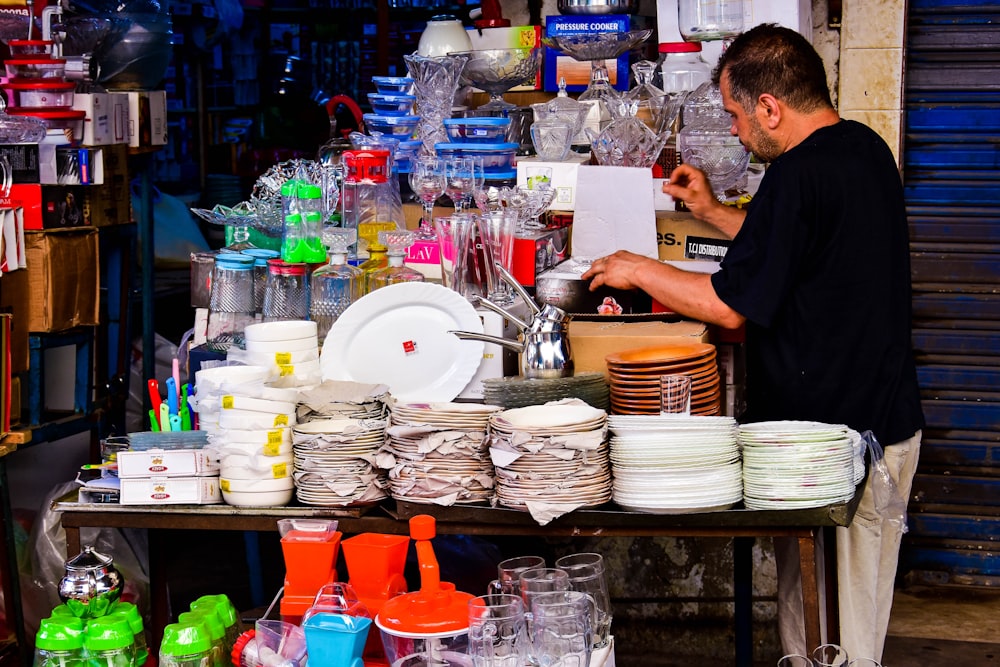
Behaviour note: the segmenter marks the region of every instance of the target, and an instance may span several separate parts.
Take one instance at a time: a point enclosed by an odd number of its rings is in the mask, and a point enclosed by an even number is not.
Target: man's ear
[[[769,94],[761,94],[758,99],[757,109],[758,119],[762,125],[772,130],[776,128],[780,121],[782,113],[781,108],[776,98]]]

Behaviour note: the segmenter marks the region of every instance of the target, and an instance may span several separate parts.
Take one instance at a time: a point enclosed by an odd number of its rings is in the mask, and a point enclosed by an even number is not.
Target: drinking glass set
[[[610,645],[611,610],[602,555],[594,553],[579,553],[557,559],[555,568],[548,568],[543,557],[523,556],[502,561],[498,566],[498,578],[489,584],[487,594],[469,600],[469,652],[476,667],[548,667],[556,664],[567,667],[588,667],[592,653]]]
[[[777,667],[882,667],[878,661],[870,658],[857,658],[852,660],[845,649],[836,644],[823,644],[814,649],[809,656],[794,654],[783,656],[777,663]]]

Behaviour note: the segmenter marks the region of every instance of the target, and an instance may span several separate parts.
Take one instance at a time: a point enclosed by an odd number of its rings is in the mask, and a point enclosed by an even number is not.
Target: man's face
[[[728,72],[724,71],[720,78],[720,89],[722,96],[724,109],[731,117],[731,125],[730,132],[733,136],[737,136],[742,144],[758,158],[766,162],[770,162],[781,154],[781,149],[776,141],[763,126],[757,116],[757,111],[762,108],[759,104],[754,107],[753,113],[749,113],[731,96],[728,78]]]

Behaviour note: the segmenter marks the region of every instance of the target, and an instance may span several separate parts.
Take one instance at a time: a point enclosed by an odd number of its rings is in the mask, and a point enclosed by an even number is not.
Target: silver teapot
[[[477,299],[479,304],[512,321],[521,331],[518,341],[474,332],[449,331],[460,339],[475,340],[496,344],[519,352],[521,375],[527,378],[555,378],[573,375],[573,364],[568,333],[568,327],[571,316],[559,308],[549,304],[539,307],[529,294],[503,266],[497,263],[500,276],[529,306],[532,316],[530,322],[525,322],[489,300],[481,297]]]
[[[59,581],[58,594],[76,616],[84,618],[92,618],[105,615],[112,605],[119,600],[124,586],[124,579],[113,564],[112,558],[95,551],[92,546],[85,546],[82,552],[65,563],[66,575]]]

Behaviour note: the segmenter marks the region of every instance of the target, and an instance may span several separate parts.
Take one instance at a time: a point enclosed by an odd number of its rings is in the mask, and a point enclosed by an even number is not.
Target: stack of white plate
[[[743,450],[744,488],[744,502],[748,509],[794,509],[818,507],[848,501],[853,497],[855,476],[854,447],[846,426],[806,421],[773,421],[741,425],[739,429],[739,440]]]
[[[386,497],[387,482],[385,476],[376,466],[376,455],[384,439],[386,424],[384,420],[328,419],[299,424],[293,429],[294,475],[297,497],[302,503],[310,505],[347,507],[371,504]]]
[[[273,377],[270,368],[259,366],[224,366],[198,371],[196,375],[196,393],[200,427],[209,430],[210,447],[216,451],[220,461],[220,486],[226,503],[239,506],[275,506],[287,504],[292,499],[294,484],[291,476],[292,460],[290,427],[296,423],[296,403],[299,395],[297,389],[270,387],[264,381]]]
[[[390,422],[385,443],[379,457],[379,466],[388,470],[391,496],[397,500],[445,505],[487,503],[493,498],[493,469],[488,450],[487,427],[490,416],[501,409],[497,406],[466,403],[397,403],[390,405]]]
[[[609,416],[614,501],[627,510],[654,513],[690,513],[728,509],[743,499],[742,472],[735,420],[729,417],[686,416],[620,416]]]
[[[316,322],[295,320],[267,322],[250,325],[245,328],[246,350],[241,352],[234,351],[229,355],[243,360],[249,364],[267,367],[275,374],[281,377],[283,386],[307,386],[316,384],[321,380],[320,363],[320,350],[318,342]]]
[[[490,452],[496,471],[496,500],[506,507],[529,510],[536,519],[542,514],[548,518],[577,508],[601,505],[611,500],[611,469],[608,453],[606,413],[578,399],[567,400],[507,410],[493,415],[490,420]]]

